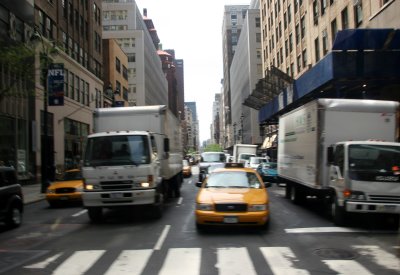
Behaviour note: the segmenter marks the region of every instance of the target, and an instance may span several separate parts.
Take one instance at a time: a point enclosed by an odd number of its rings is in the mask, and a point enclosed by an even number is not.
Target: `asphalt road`
[[[68,275],[83,274],[97,275],[102,274],[141,274],[148,275],[161,274],[165,275],[218,274],[286,274],[381,274],[400,274],[400,242],[398,224],[393,220],[380,218],[354,219],[349,227],[335,227],[320,205],[312,200],[303,206],[294,205],[284,197],[284,188],[274,185],[270,188],[272,219],[268,230],[240,228],[220,228],[200,233],[196,231],[193,214],[195,196],[198,188],[194,186],[198,175],[194,174],[191,178],[186,179],[182,187],[182,197],[173,199],[166,205],[163,217],[159,220],[149,219],[144,211],[108,212],[104,224],[91,224],[84,209],[78,205],[50,209],[45,201],[30,204],[26,209],[23,226],[13,230],[0,229],[0,274],[64,274]]]

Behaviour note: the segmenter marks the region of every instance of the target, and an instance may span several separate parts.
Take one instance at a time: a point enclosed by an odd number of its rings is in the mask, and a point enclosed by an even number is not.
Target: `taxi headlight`
[[[202,211],[211,211],[213,210],[213,206],[212,204],[198,203],[196,205],[196,209]]]
[[[250,212],[262,211],[266,211],[268,208],[267,204],[256,204],[252,205],[249,205],[248,210]]]

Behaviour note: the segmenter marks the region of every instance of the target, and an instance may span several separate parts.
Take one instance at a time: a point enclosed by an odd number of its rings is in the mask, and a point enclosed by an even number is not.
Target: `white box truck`
[[[252,157],[256,157],[257,155],[257,145],[249,144],[235,144],[233,148],[233,162],[241,163],[245,164],[245,162],[249,160],[251,156]]]
[[[278,174],[280,182],[286,182],[286,197],[297,203],[304,201],[308,196],[315,196],[327,202],[335,224],[344,226],[349,212],[364,213],[400,213],[400,144],[395,142],[398,122],[397,115],[400,103],[392,101],[339,99],[319,99],[308,103],[290,112],[283,115],[279,118],[278,151]]]
[[[89,218],[94,222],[102,221],[103,215],[103,208],[109,208],[144,205],[149,206],[155,217],[161,217],[162,213],[163,203],[171,195],[180,196],[180,187],[183,179],[182,170],[182,152],[181,133],[179,121],[166,106],[162,105],[150,106],[102,108],[94,110],[94,133],[88,136],[82,166],[82,171],[84,180],[83,201],[84,206],[88,211]]]

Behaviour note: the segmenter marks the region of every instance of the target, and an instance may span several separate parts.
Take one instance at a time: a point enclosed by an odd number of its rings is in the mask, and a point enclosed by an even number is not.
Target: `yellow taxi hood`
[[[79,188],[83,186],[83,184],[82,180],[73,180],[71,181],[61,181],[53,182],[49,187],[49,189],[64,188],[68,187]]]
[[[198,196],[197,201],[199,203],[230,203],[234,202],[238,203],[257,204],[263,204],[267,202],[268,198],[267,194],[265,189],[236,188],[202,188]]]

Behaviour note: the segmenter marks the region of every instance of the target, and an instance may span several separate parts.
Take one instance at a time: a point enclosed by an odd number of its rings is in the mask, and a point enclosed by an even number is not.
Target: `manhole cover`
[[[319,249],[316,249],[314,252],[316,255],[324,259],[338,260],[338,259],[342,260],[346,260],[353,259],[357,258],[359,256],[357,254],[351,251],[342,249],[332,248],[323,248]]]

